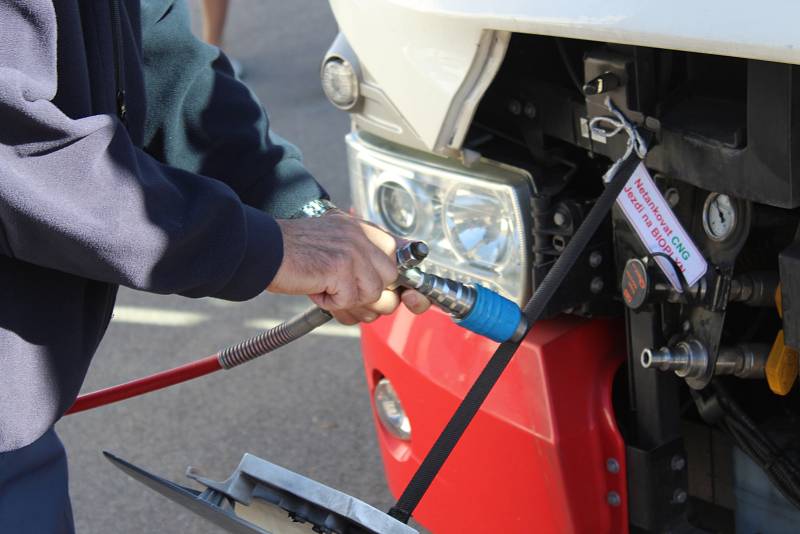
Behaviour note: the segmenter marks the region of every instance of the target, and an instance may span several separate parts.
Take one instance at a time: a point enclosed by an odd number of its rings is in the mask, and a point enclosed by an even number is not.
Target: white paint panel
[[[434,151],[449,110],[474,60],[483,30],[498,30],[622,43],[800,64],[800,2],[789,0],[765,0],[757,3],[738,0],[673,0],[669,2],[643,0],[330,0],[339,25],[363,66],[418,134],[427,149]]]

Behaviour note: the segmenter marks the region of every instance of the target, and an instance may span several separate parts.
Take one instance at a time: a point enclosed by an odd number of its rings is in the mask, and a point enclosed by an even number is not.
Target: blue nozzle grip
[[[505,342],[513,337],[522,318],[522,314],[518,305],[496,293],[475,283],[474,288],[477,293],[475,303],[469,313],[461,319],[455,319],[456,324],[469,330],[498,342]]]

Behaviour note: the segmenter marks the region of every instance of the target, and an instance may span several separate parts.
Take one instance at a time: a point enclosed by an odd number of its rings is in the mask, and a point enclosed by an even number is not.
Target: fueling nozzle
[[[399,274],[396,285],[416,290],[424,295],[435,305],[450,315],[456,324],[498,342],[521,340],[527,330],[527,322],[518,305],[502,296],[478,284],[466,284],[421,271],[417,266],[428,256],[429,248],[424,242],[414,241],[401,246],[397,252],[397,261]]]

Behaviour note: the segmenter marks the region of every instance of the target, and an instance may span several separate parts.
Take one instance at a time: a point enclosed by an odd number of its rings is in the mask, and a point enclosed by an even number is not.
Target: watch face
[[[703,226],[708,237],[715,241],[722,241],[728,238],[732,234],[737,222],[737,218],[736,207],[731,198],[727,195],[716,193],[711,193],[706,200],[703,209]]]

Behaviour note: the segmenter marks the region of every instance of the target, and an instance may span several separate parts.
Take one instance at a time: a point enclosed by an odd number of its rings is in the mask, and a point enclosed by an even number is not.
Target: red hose
[[[208,374],[222,369],[219,360],[219,354],[215,354],[172,369],[167,370],[121,384],[79,396],[75,402],[65,415],[76,413],[123,400],[146,393],[158,390]]]

